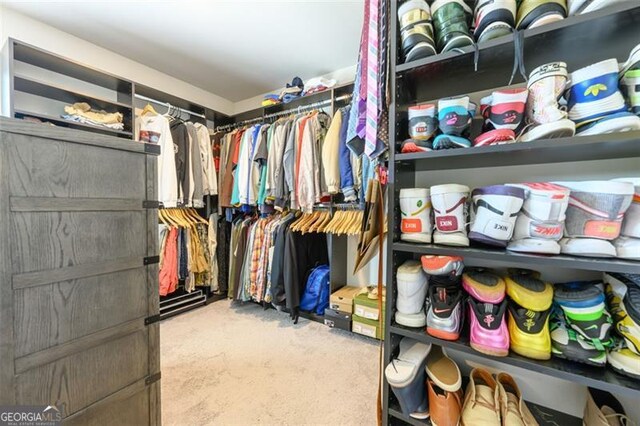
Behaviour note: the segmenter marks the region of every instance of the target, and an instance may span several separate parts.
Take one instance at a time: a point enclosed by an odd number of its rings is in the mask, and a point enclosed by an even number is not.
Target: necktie
[[[366,63],[366,113],[365,136],[365,155],[370,156],[376,151],[377,139],[378,111],[378,65],[379,50],[378,47],[378,30],[379,0],[369,0],[370,5],[369,10],[367,52]]]

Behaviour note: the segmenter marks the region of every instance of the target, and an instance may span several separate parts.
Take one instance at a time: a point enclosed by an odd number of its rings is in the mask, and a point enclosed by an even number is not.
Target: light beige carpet
[[[287,315],[271,309],[265,311],[260,306],[250,303],[236,306],[224,300],[161,322],[162,418],[164,425],[285,425],[374,425],[376,421],[376,397],[378,354],[378,342],[373,340],[302,319],[295,326]]]

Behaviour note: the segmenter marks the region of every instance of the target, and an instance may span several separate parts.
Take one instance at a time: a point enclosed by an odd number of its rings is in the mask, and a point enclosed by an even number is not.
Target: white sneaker
[[[455,246],[469,246],[469,241],[466,228],[468,212],[467,207],[467,199],[469,195],[469,189],[466,185],[452,184],[446,184],[431,187],[431,198],[433,207],[435,223],[434,243]]]
[[[640,260],[640,238],[633,238],[622,236],[613,241],[615,247],[618,258],[633,260]]]
[[[404,241],[420,243],[431,243],[432,226],[431,219],[431,202],[429,188],[412,188],[410,189],[401,189],[399,198],[401,214],[401,234],[400,239]]]
[[[397,323],[410,327],[422,327],[426,325],[426,316],[423,309],[427,291],[427,277],[424,273],[420,262],[413,260],[409,260],[399,267],[396,274],[397,281],[398,295],[396,302],[396,314],[395,319]]]
[[[517,217],[524,201],[524,190],[518,187],[503,185],[494,185],[475,189],[472,193],[473,205],[473,217],[470,229],[469,238],[483,243],[501,247],[506,247],[513,234]]]

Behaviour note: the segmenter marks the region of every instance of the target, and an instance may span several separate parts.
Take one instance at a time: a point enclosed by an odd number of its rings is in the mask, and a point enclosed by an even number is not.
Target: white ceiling
[[[296,0],[282,1],[211,0],[163,1],[10,1],[1,1],[5,6],[71,34],[199,87],[234,102],[261,94],[282,86],[296,75],[305,78],[322,75],[357,63],[358,47],[362,22],[363,0],[333,1],[329,0],[313,1]]]

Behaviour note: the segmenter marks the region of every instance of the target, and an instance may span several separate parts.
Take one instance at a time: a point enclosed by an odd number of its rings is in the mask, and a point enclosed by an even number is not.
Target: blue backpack
[[[300,302],[300,310],[311,312],[314,311],[319,315],[324,315],[324,310],[329,306],[330,288],[329,276],[330,274],[330,269],[328,265],[321,265],[312,269],[307,280],[306,287]]]

